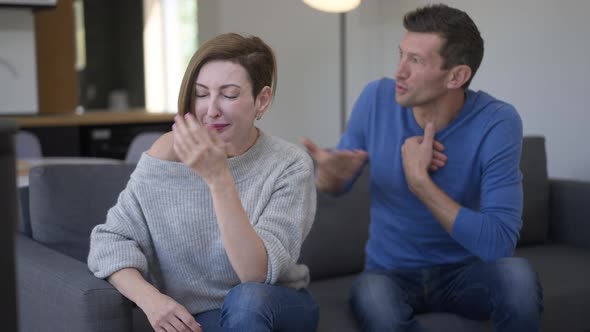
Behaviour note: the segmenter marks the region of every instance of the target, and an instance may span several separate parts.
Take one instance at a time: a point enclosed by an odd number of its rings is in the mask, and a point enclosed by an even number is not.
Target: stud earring
[[[261,120],[262,115],[261,117],[261,115],[257,115],[256,118],[256,120]]]

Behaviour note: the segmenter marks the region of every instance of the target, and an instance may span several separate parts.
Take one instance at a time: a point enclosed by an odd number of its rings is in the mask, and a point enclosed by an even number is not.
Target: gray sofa
[[[30,177],[30,188],[21,190],[22,216],[16,239],[17,288],[20,331],[150,331],[144,315],[105,281],[93,277],[86,266],[89,232],[95,224],[103,222],[107,209],[113,205],[133,169],[133,165],[55,165],[32,169]],[[525,203],[524,212],[524,225],[516,255],[528,258],[538,271],[544,288],[545,311],[543,321],[543,331],[590,331],[590,219],[590,204],[585,202],[590,195],[590,183],[547,179],[544,141],[543,137],[526,137],[524,143],[521,165],[524,176]],[[362,270],[369,219],[369,179],[367,173],[359,179],[352,192],[339,198],[318,194],[318,209],[313,229],[304,244],[300,260],[310,267],[312,278],[310,288],[320,307],[320,325],[318,331],[359,331],[348,307],[349,289],[356,275]],[[419,320],[429,331],[493,331],[491,322],[478,322],[443,313],[418,315]]]

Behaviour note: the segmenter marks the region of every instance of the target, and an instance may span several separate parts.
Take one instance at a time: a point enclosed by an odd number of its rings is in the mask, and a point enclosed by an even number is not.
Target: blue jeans
[[[452,313],[475,320],[493,320],[496,331],[513,332],[520,331],[540,331],[541,314],[543,310],[542,299],[542,289],[536,273],[526,259],[511,257],[489,262],[484,262],[475,259],[465,263],[451,264],[413,270],[380,271],[378,270],[366,271],[356,280],[351,293],[351,307],[363,331],[424,331],[413,315],[428,312],[445,312]]]
[[[232,331],[253,331],[262,332],[266,331],[299,332],[316,331],[319,319],[319,307],[307,289],[298,290],[280,286],[258,283],[243,283],[231,289],[225,299],[221,309],[212,310],[197,314],[195,318],[201,325],[203,332]]]

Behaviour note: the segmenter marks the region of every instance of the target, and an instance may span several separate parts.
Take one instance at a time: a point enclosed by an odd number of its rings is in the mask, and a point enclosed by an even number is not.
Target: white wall
[[[513,104],[521,114],[526,134],[545,135],[547,142],[549,176],[590,180],[590,154],[584,134],[590,121],[587,99],[590,89],[586,82],[590,76],[590,22],[585,16],[590,10],[590,1],[578,0],[495,0],[442,0],[448,4],[466,10],[479,26],[485,41],[486,51],[482,65],[472,85],[473,89],[481,89]],[[308,7],[298,0],[283,1],[271,0],[199,0],[199,37],[204,40],[222,32],[233,31],[259,35],[276,50],[279,66],[279,79],[276,99],[272,109],[261,122],[261,127],[271,133],[297,143],[302,136],[309,136],[324,146],[333,146],[339,137],[339,78],[339,32],[337,15],[321,13]],[[396,63],[397,46],[404,32],[401,19],[404,13],[428,2],[423,0],[364,0],[360,7],[347,15],[347,110],[367,81],[386,75],[393,75]],[[19,74],[17,80],[5,65],[0,64],[0,113],[7,110],[37,111],[36,68],[34,57],[33,19],[30,10],[0,8],[0,57],[16,62]]]
[[[0,8],[0,114],[29,114],[38,112],[37,83],[35,52],[34,23],[32,11],[28,9]]]
[[[273,48],[276,54],[278,65],[278,78],[277,93],[272,107],[260,123],[261,128],[270,133],[299,144],[301,137],[308,136],[323,146],[335,146],[339,137],[339,114],[340,110],[339,73],[339,41],[338,16],[319,12],[310,8],[298,0],[283,1],[269,0],[202,0],[198,2],[199,20],[199,38],[201,43],[221,32],[235,32],[259,36]]]
[[[587,106],[590,86],[587,82],[590,76],[590,20],[585,19],[590,10],[590,2],[581,0],[521,0],[517,1],[501,0],[492,1],[448,0],[443,2],[466,11],[477,24],[484,39],[486,48],[483,62],[472,84],[473,89],[481,89],[514,105],[522,116],[525,135],[542,135],[546,137],[549,175],[553,177],[590,180],[590,151],[585,133],[590,123],[590,107]],[[347,99],[348,109],[366,82],[384,75],[392,77],[397,61],[397,46],[403,34],[402,18],[404,13],[431,1],[403,0],[396,1],[382,0],[364,0],[360,8],[348,15],[348,80]]]

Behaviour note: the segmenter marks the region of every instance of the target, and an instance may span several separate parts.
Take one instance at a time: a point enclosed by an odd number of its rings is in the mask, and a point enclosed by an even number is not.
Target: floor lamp
[[[346,13],[339,13],[339,26],[340,48],[340,71],[341,75],[340,86],[340,134],[344,133],[346,125],[347,112],[346,105],[347,72],[346,63],[347,59],[346,54],[347,54],[346,50],[347,46],[346,39]]]

